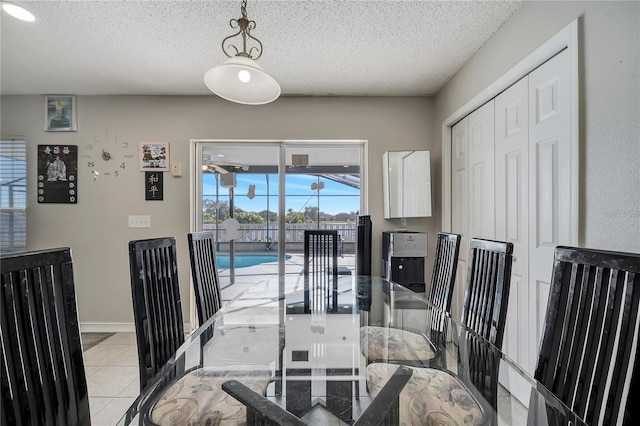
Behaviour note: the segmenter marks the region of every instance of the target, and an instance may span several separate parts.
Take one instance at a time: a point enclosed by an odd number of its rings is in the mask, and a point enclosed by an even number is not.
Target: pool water
[[[276,262],[278,261],[278,255],[264,254],[253,255],[245,254],[235,254],[235,264],[236,268],[241,268],[253,266],[265,263]],[[230,266],[230,259],[229,255],[216,255],[216,260],[218,269],[228,269]],[[290,259],[291,255],[286,255],[285,258]]]

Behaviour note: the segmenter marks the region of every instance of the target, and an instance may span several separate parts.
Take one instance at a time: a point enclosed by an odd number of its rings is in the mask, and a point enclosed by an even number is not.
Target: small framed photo
[[[73,132],[77,131],[77,113],[76,96],[68,95],[47,95],[45,98],[45,125],[44,130],[51,132],[57,131],[64,132]]]
[[[169,143],[163,142],[140,142],[139,147],[140,171],[169,171]]]

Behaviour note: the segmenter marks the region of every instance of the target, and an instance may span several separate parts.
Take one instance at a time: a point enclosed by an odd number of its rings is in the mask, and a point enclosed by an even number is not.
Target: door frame
[[[570,94],[571,162],[570,166],[572,197],[570,201],[571,217],[570,239],[572,244],[577,245],[579,241],[579,92],[578,31],[579,19],[577,18],[483,90],[443,121],[442,130],[442,230],[451,232],[452,226],[452,191],[451,162],[452,158],[451,147],[451,129],[456,123],[512,85],[561,51],[567,49],[570,59],[570,69],[571,81]]]
[[[279,148],[279,166],[286,164],[286,152],[288,147],[297,146],[331,147],[338,145],[357,145],[361,146],[360,169],[360,215],[368,215],[368,140],[353,139],[318,140],[304,139],[203,139],[190,139],[189,152],[189,158],[190,170],[189,174],[190,188],[190,217],[189,232],[201,232],[202,214],[202,208],[194,208],[197,202],[202,200],[202,174],[199,167],[203,162],[201,144],[215,143],[234,144],[249,146],[259,146]],[[285,245],[285,214],[280,214],[285,208],[285,196],[280,196],[278,206],[279,235],[278,242],[278,254],[284,253]],[[189,300],[190,306],[189,313],[191,327],[197,323],[194,292],[192,278],[189,273],[189,291],[190,295]],[[278,272],[281,276],[285,273],[284,266],[284,261],[279,258]],[[285,173],[279,173],[279,186],[283,187],[285,183]]]

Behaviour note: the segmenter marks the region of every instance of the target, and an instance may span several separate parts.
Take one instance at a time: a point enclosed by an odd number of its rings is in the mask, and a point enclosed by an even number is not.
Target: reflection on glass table
[[[119,424],[181,424],[231,420],[247,416],[272,416],[273,424],[288,424],[286,419],[297,419],[302,424],[364,424],[364,415],[397,424],[527,424],[583,424],[571,411],[495,347],[442,312],[436,310],[424,299],[402,286],[378,277],[341,276],[319,285],[301,275],[263,281],[231,301],[190,336],[150,386],[143,392]],[[392,353],[410,341],[411,351],[439,351],[438,362],[414,363],[398,372],[402,362],[382,359],[368,360],[363,356],[363,348],[370,343],[361,331],[366,326],[377,326],[389,332],[382,339],[382,352]],[[239,392],[235,399],[221,388],[226,382],[225,389]],[[406,370],[411,377],[390,380],[395,374],[402,376]]]

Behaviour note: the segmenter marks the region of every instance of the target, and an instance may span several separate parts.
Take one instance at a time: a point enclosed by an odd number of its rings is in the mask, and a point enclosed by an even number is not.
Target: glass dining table
[[[184,374],[195,371],[243,371],[257,377],[265,377],[267,385],[260,391],[258,404],[246,410],[253,416],[263,410],[287,412],[282,421],[267,424],[289,424],[285,418],[300,419],[300,424],[326,425],[371,424],[369,419],[386,419],[386,424],[410,425],[423,424],[580,425],[585,424],[574,413],[498,349],[407,288],[379,277],[353,276],[324,277],[318,281],[294,275],[265,279],[230,301],[215,315],[186,338],[184,343],[151,383],[139,396],[118,424],[197,424],[187,403],[179,409],[168,409],[163,419],[162,405]],[[409,377],[392,390],[390,378],[400,370]],[[417,356],[415,360],[398,360],[396,354],[408,347]],[[228,392],[233,387],[227,382],[223,389]],[[431,357],[419,356],[427,352]]]

